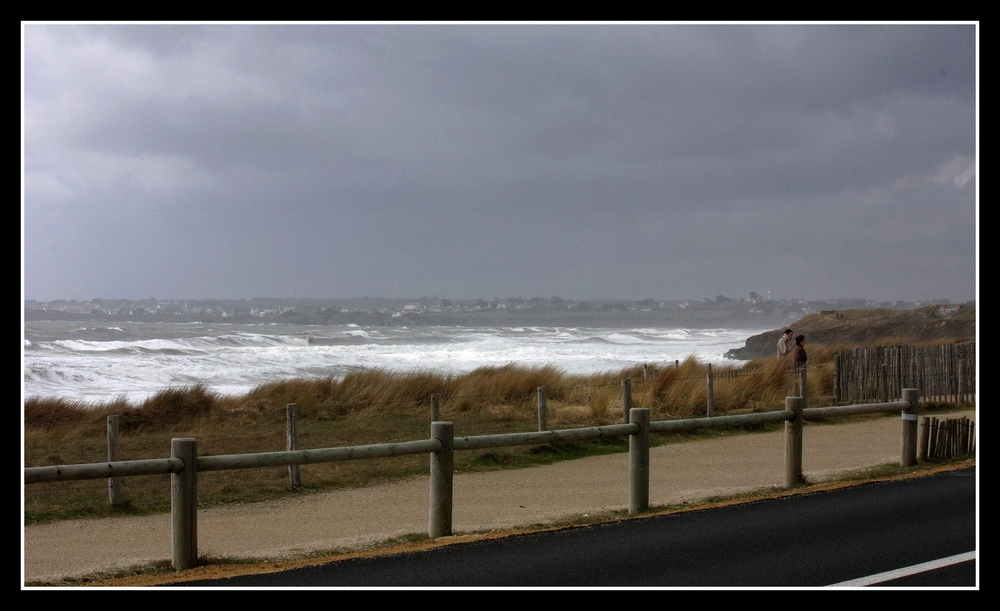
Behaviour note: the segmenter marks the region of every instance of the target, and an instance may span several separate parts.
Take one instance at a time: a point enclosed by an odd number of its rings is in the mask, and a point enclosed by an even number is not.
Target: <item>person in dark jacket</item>
[[[804,348],[804,343],[805,337],[801,334],[795,337],[795,345],[792,351],[793,359],[795,367],[802,367],[806,365],[807,359],[807,354]]]

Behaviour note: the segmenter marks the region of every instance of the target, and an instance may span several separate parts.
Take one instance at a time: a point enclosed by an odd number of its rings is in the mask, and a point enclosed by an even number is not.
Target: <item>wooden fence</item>
[[[849,414],[901,411],[901,465],[909,466],[917,463],[919,396],[915,389],[905,389],[903,401],[838,407],[806,408],[806,397],[786,397],[784,410],[768,412],[682,420],[650,421],[648,408],[631,408],[627,423],[599,427],[464,437],[455,437],[453,422],[432,421],[430,439],[383,444],[232,455],[198,456],[196,438],[172,438],[170,458],[24,468],[24,484],[162,474],[170,474],[172,565],[180,571],[197,565],[197,473],[207,471],[258,468],[430,453],[430,497],[428,537],[433,538],[452,535],[454,451],[624,436],[629,436],[628,487],[628,514],[641,513],[649,508],[649,434],[785,422],[784,486],[791,487],[802,483],[802,421]]]
[[[948,395],[941,391],[941,384],[935,383],[934,372],[938,370],[959,372],[953,382],[955,389],[974,388],[975,378],[975,352],[973,343],[970,351],[955,350],[955,345],[930,347],[938,358],[931,358],[910,346],[900,346],[887,349],[874,347],[845,350],[835,356],[835,394],[846,385],[853,389],[859,403],[902,401],[902,387],[896,392],[891,391],[893,382],[898,385],[901,379],[927,382],[924,387],[939,391],[932,400],[972,401],[972,391]],[[714,388],[716,380],[726,382],[750,375],[761,375],[761,371],[749,371],[742,369],[724,369],[716,372],[708,363],[706,379],[706,417],[714,417]],[[119,461],[119,415],[107,417],[108,462]],[[295,403],[286,405],[286,451],[298,450],[298,428]],[[807,380],[807,367],[791,368],[791,396],[806,398]],[[537,388],[538,416],[538,431],[547,431],[547,398],[545,385]],[[623,422],[628,424],[632,405],[632,379],[621,379]],[[110,504],[120,504],[122,500],[120,479],[110,475],[108,482]],[[297,489],[302,486],[299,465],[291,463],[288,467],[289,487]],[[873,367],[872,363],[887,361],[896,365],[895,371],[906,370],[912,375],[890,377],[886,373],[891,367]],[[431,394],[431,422],[437,421],[439,417],[441,394]],[[656,368],[643,365],[643,380],[647,381],[656,374]],[[854,364],[848,368],[856,375],[840,374],[844,362]],[[908,363],[918,363],[917,367],[902,367],[903,357],[909,358]],[[835,398],[835,403],[844,403],[842,394]],[[912,373],[924,372],[924,377]]]
[[[834,400],[838,403],[845,402],[888,401],[900,398],[903,388],[917,388],[924,400],[963,403],[974,402],[976,382],[976,342],[933,346],[875,346],[842,350],[835,357]]]
[[[961,418],[947,419],[940,421],[936,418],[930,417],[921,417],[920,435],[918,445],[918,460],[946,458],[968,454],[973,454],[975,450],[975,423],[968,418]]]

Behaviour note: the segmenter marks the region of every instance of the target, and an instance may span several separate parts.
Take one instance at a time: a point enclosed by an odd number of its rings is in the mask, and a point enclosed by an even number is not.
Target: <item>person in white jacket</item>
[[[786,329],[784,333],[777,343],[777,356],[782,357],[792,352],[795,346],[794,332],[790,329]]]

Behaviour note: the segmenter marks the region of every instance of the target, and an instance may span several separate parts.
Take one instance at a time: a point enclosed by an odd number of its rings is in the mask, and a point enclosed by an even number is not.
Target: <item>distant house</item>
[[[949,317],[954,315],[960,309],[960,305],[956,304],[951,304],[947,305],[939,305],[935,307],[933,314],[937,317]]]

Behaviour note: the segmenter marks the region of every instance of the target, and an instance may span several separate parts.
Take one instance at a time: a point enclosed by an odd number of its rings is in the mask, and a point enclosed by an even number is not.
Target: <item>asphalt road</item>
[[[843,583],[977,550],[975,467],[923,477],[871,484],[726,507],[463,544],[450,545],[421,552],[342,561],[281,572],[179,584],[186,586],[240,587],[415,586],[737,586],[824,586]],[[977,586],[976,559],[885,581],[871,585]]]

